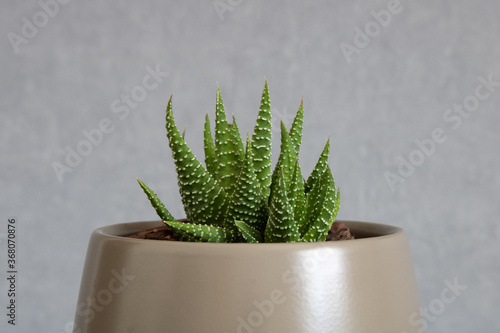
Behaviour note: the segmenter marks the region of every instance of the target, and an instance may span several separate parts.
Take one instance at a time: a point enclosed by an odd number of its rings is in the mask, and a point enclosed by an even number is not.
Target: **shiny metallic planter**
[[[91,236],[84,269],[75,319],[75,333],[138,333],[161,332],[184,333],[251,333],[255,332],[282,333],[326,333],[330,332],[353,333],[400,333],[421,332],[419,327],[412,326],[409,319],[419,308],[416,284],[407,239],[402,229],[382,224],[344,221],[359,239],[352,241],[281,244],[219,244],[175,242],[133,239],[122,237],[158,225],[162,222],[141,222],[113,225],[96,229]]]

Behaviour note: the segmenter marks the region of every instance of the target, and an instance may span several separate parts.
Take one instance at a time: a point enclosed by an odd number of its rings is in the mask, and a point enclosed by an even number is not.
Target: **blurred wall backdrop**
[[[280,117],[288,126],[303,97],[305,106],[304,148],[300,156],[305,174],[309,174],[328,136],[332,144],[331,165],[343,198],[339,218],[387,223],[405,228],[410,242],[423,310],[422,316],[409,314],[409,320],[427,327],[426,332],[499,332],[500,282],[499,170],[500,40],[500,2],[383,0],[369,1],[247,1],[239,0],[193,1],[106,1],[44,0],[1,3],[0,153],[1,332],[70,333],[88,239],[93,228],[120,222],[157,219],[134,177],[140,177],[153,188],[176,216],[183,217],[173,165],[165,134],[164,112],[169,96],[173,93],[176,118],[194,152],[202,158],[202,131],[205,112],[214,113],[216,86],[220,85],[228,114],[235,113],[242,132],[252,131],[265,78],[269,81],[274,119],[274,148],[278,149]],[[7,324],[7,226],[13,217],[17,227],[17,326]]]

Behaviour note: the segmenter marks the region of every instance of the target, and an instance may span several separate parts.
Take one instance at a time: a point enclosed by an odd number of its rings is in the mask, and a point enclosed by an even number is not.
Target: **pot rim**
[[[157,246],[160,244],[166,244],[163,246],[188,247],[222,247],[226,246],[243,247],[247,246],[254,247],[295,247],[299,248],[312,247],[323,247],[326,245],[329,247],[340,247],[360,245],[365,242],[382,241],[397,237],[405,236],[405,232],[402,228],[390,225],[370,222],[355,221],[347,220],[339,220],[336,222],[343,222],[357,239],[346,241],[301,242],[293,243],[260,243],[256,244],[250,243],[219,243],[197,242],[174,241],[128,238],[127,236],[146,229],[164,225],[162,221],[157,220],[155,221],[144,221],[130,222],[115,224],[99,227],[93,231],[93,235],[111,239],[114,241],[141,244],[153,244]]]

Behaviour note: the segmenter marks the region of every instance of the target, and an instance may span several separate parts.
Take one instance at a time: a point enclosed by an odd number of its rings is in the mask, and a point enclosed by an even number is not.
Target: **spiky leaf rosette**
[[[172,110],[172,97],[168,103],[166,117],[167,136],[178,175],[178,185],[188,222],[180,222],[175,220],[151,189],[138,179],[139,184],[160,217],[182,241],[222,242],[295,242],[324,240],[338,212],[340,197],[328,164],[330,142],[328,140],[310,177],[304,182],[298,159],[302,139],[303,117],[303,101],[300,106],[290,130],[281,122],[281,151],[273,173],[271,170],[271,112],[268,85],[266,80],[257,121],[251,141],[248,133],[245,150],[234,115],[232,124],[227,122],[220,89],[217,90],[214,138],[211,133],[209,116],[205,118],[204,133],[205,169],[192,153],[184,140],[184,133],[179,132],[175,123]]]

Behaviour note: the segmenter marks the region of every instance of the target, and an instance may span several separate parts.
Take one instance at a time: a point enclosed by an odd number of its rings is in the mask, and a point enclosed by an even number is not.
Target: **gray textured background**
[[[220,84],[227,112],[236,114],[242,133],[253,128],[265,77],[269,82],[276,128],[280,117],[289,125],[303,95],[306,113],[301,164],[308,175],[329,135],[333,144],[331,162],[343,199],[338,218],[380,222],[404,227],[409,237],[423,308],[428,308],[427,332],[499,332],[500,282],[499,167],[500,87],[493,87],[489,97],[481,100],[476,111],[460,116],[447,110],[465,101],[472,102],[479,77],[500,80],[500,3],[496,1],[400,1],[400,12],[391,16],[391,22],[373,33],[371,40],[348,59],[341,51],[342,43],[354,45],[355,29],[376,28],[371,11],[386,9],[390,1],[314,1],[220,1],[234,4],[219,16],[212,1],[91,1],[70,1],[45,21],[38,1],[2,2],[0,19],[2,37],[0,58],[1,78],[0,148],[1,276],[0,309],[7,301],[4,273],[6,261],[5,235],[8,216],[18,218],[19,303],[17,327],[9,327],[1,309],[1,332],[68,332],[73,317],[88,238],[94,228],[120,222],[157,219],[133,177],[138,176],[153,187],[175,216],[182,216],[172,160],[165,136],[164,111],[169,95],[174,92],[174,109],[179,127],[187,126],[187,140],[197,155],[202,157],[202,129],[205,112],[214,113],[216,82]],[[107,117],[113,127],[80,163],[59,179],[53,169],[53,162],[64,163],[68,147],[75,150],[86,139],[82,131],[95,129]],[[169,74],[126,114],[113,112],[113,102],[129,92],[139,93],[149,65]],[[385,174],[397,175],[401,156],[419,163],[390,189]],[[428,156],[420,152],[415,140],[425,141],[440,127],[447,140],[437,144]],[[454,301],[446,304],[440,300],[447,281],[467,286]],[[41,26],[36,33],[22,28],[36,19]],[[13,34],[26,39],[13,46]]]

